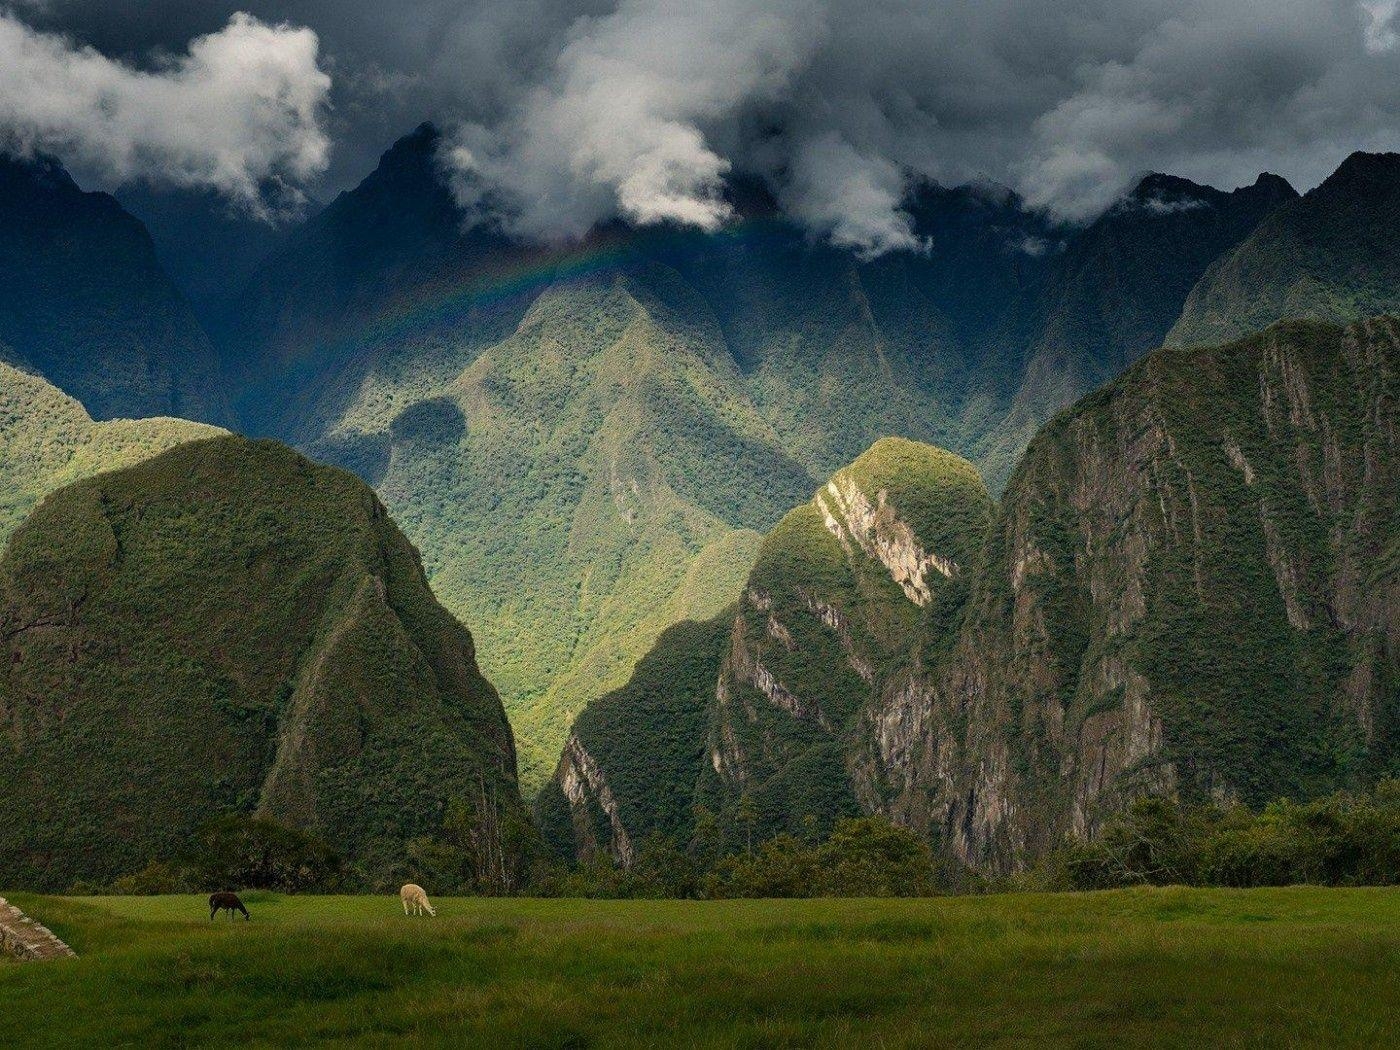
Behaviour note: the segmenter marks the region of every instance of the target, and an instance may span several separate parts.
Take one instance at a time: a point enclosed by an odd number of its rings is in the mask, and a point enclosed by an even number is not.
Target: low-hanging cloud
[[[191,40],[186,54],[162,59],[150,70],[134,68],[57,34],[37,32],[12,15],[0,12],[0,135],[11,152],[49,151],[120,181],[144,179],[186,187],[213,188],[256,215],[269,216],[273,208],[295,207],[302,198],[299,185],[325,169],[331,144],[321,120],[330,87],[330,77],[318,67],[318,37],[310,29],[268,24],[236,12],[222,30]]]
[[[447,130],[446,165],[468,214],[536,239],[570,238],[611,217],[712,228],[729,218],[724,189],[740,172],[765,178],[787,213],[813,233],[865,254],[924,249],[904,204],[916,182],[999,181],[1063,219],[1086,220],[1111,205],[1146,170],[1166,171],[1230,189],[1272,169],[1304,189],[1322,179],[1353,149],[1400,149],[1400,18],[1394,0],[790,0],[402,0],[386,21],[381,0],[297,0],[296,20],[318,33],[336,79],[330,123],[339,156],[329,189],[355,181],[393,137],[429,117]],[[274,22],[290,10],[285,0],[47,0],[25,18],[126,53],[157,45],[173,51],[242,7]]]
[[[458,194],[471,208],[481,205],[483,187],[505,211],[509,228],[534,237],[576,236],[616,212],[637,223],[673,222],[712,231],[729,217],[722,181],[733,163],[706,138],[705,127],[731,121],[748,108],[783,97],[794,74],[805,65],[822,33],[820,6],[810,0],[713,0],[705,5],[686,0],[623,0],[612,13],[578,19],[541,82],[526,93],[518,108],[495,128],[469,124],[461,129],[450,159],[461,175]]]

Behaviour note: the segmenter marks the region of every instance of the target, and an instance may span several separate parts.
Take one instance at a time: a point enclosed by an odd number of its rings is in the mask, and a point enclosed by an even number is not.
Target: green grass
[[[203,898],[13,898],[80,952],[77,962],[0,966],[0,1001],[23,1006],[0,1011],[0,1044],[29,1046],[343,1043],[544,1047],[661,1046],[1387,1046],[1400,1034],[1400,891],[1301,889],[1234,891],[1171,889],[1090,894],[895,900],[677,902],[453,899],[438,901],[438,919],[406,920],[395,898],[248,897],[253,922],[208,922]]]

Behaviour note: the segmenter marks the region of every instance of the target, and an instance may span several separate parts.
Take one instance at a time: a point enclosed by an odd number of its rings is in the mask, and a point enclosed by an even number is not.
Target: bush
[[[202,888],[192,881],[190,872],[169,862],[153,861],[139,872],[117,879],[108,890],[115,895],[147,896],[195,892]]]
[[[1372,794],[1338,793],[1303,805],[1281,800],[1256,813],[1246,808],[1193,807],[1161,798],[1139,800],[1123,815],[1109,822],[1094,841],[1068,848],[1061,858],[1066,883],[1072,888],[1089,889],[1132,885],[1177,883],[1247,887],[1299,884],[1342,885],[1392,885],[1400,880],[1400,781],[1382,782]]]
[[[326,844],[300,831],[267,818],[230,815],[208,823],[197,831],[187,869],[198,885],[212,889],[251,888],[277,890],[286,892],[335,890],[341,886],[343,871],[341,858]]]

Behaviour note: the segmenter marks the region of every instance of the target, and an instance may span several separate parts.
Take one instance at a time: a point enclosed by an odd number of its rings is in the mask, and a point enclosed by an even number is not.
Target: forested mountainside
[[[524,780],[533,787],[549,775],[572,717],[590,700],[619,685],[665,627],[684,617],[707,619],[736,598],[758,539],[821,481],[885,435],[900,435],[973,454],[998,485],[1031,427],[1060,402],[1054,398],[1010,412],[1023,382],[1028,334],[1075,311],[1025,304],[1077,300],[1069,290],[1105,285],[1102,276],[1058,277],[1068,259],[1083,274],[1093,251],[1061,248],[1070,234],[995,187],[922,188],[909,205],[929,252],[899,252],[870,261],[811,241],[783,220],[763,186],[738,179],[731,193],[739,220],[719,234],[610,227],[569,248],[547,249],[515,244],[486,229],[462,230],[462,218],[440,177],[436,132],[426,125],[388,150],[377,171],[296,232],[249,286],[220,337],[246,425],[292,442],[314,457],[348,467],[373,483],[419,548],[442,600],[480,634],[485,671],[499,685],[520,736]],[[1144,318],[1074,375],[1096,376],[1164,334],[1211,246],[1228,247],[1286,190],[1266,179],[1259,187],[1227,195],[1175,183],[1148,184],[1100,238],[1104,257],[1120,239],[1167,255],[1189,244],[1188,261],[1131,264],[1120,294],[1092,316],[1131,308]]]
[[[706,697],[674,631],[660,660],[689,668],[677,692],[639,678],[580,719],[551,787],[540,797],[541,822],[557,849],[585,854],[674,829],[636,805],[637,762],[613,759],[621,733],[646,748],[654,710],[706,710],[704,743],[690,764],[674,763],[677,787],[720,819],[732,842],[858,807],[928,832],[954,858],[984,872],[1015,870],[1071,836],[1088,834],[1138,792],[1175,791],[1188,798],[1235,798],[1252,803],[1366,784],[1400,769],[1400,488],[1395,458],[1400,322],[1383,318],[1354,324],[1286,323],[1224,347],[1159,350],[1049,424],[1031,444],[973,554],[964,553],[947,589],[949,618],[910,581],[910,569],[927,558],[889,557],[863,563],[884,591],[831,588],[832,569],[846,563],[851,497],[840,514],[804,507],[784,521],[801,545],[776,530],[763,547],[809,552],[771,568],[762,552]],[[896,509],[886,528],[924,537],[940,522],[964,537],[975,529],[968,517],[922,519],[879,480],[852,490]],[[853,705],[838,714],[825,700],[828,690]]]
[[[0,344],[0,547],[41,498],[66,484],[102,471],[120,468],[151,457],[184,441],[215,436],[224,433],[218,428],[179,419],[159,418],[95,422],[80,404],[37,374],[4,363],[6,349]]]
[[[1172,344],[1217,343],[1235,339],[1282,319],[1305,318],[1341,323],[1400,310],[1400,248],[1393,233],[1400,223],[1400,154],[1354,153],[1320,186],[1270,215],[1237,248],[1218,259],[1192,291],[1167,341]]]
[[[323,838],[377,885],[401,878],[407,842],[440,831],[450,803],[473,803],[475,815],[519,813],[513,741],[497,694],[477,669],[472,638],[433,598],[415,553],[369,487],[345,472],[316,465],[277,443],[224,437],[188,443],[138,465],[75,483],[48,497],[13,536],[0,563],[0,836],[0,883],[62,889],[78,879],[104,882],[181,853],[196,828],[228,813],[259,814]]]
[[[844,756],[863,712],[892,678],[946,648],[966,595],[966,574],[986,532],[993,505],[976,470],[962,458],[918,442],[884,438],[827,482],[809,502],[791,511],[763,542],[736,611],[711,623],[682,625],[667,633],[625,687],[589,705],[572,730],[554,780],[540,798],[538,812],[551,844],[572,844],[585,854],[605,845],[625,861],[636,844],[657,831],[672,836],[689,829],[694,806],[703,806],[736,832],[741,798],[760,815],[744,833],[825,833],[836,819],[861,812]],[[685,804],[659,801],[684,796]]]
[[[94,418],[178,416],[215,423],[227,423],[230,417],[213,345],[162,268],[146,229],[107,194],[82,192],[58,162],[48,158],[20,161],[0,154],[0,342],[8,346],[8,359],[37,373],[80,402]]]
[[[1285,180],[1265,173],[1252,185],[1227,193],[1172,176],[1156,174],[1143,178],[1131,193],[1082,231],[1067,239],[1062,253],[1047,267],[1043,281],[1017,304],[1012,323],[1003,330],[1004,346],[1020,356],[1015,393],[1004,415],[969,452],[998,491],[1032,436],[1055,412],[1118,375],[1143,354],[1161,345],[1178,317],[1190,291],[1212,263],[1250,234],[1266,217],[1298,196]]]

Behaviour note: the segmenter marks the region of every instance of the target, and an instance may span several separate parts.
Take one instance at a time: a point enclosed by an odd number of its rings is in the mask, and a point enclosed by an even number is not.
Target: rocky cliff
[[[957,856],[981,870],[1015,869],[1067,835],[1085,835],[1134,793],[1166,791],[1259,804],[1281,795],[1312,795],[1391,773],[1400,759],[1397,646],[1400,630],[1396,385],[1400,324],[1385,318],[1348,327],[1291,322],[1222,348],[1160,351],[1053,421],[1032,444],[1004,496],[955,650],[937,669],[912,674],[870,711],[879,747],[866,758],[870,779],[888,790],[887,812],[902,822],[930,829]]]
[[[872,786],[854,781],[850,757],[862,752],[867,725],[858,716],[896,673],[940,650],[966,595],[965,578],[993,508],[976,469],[956,455],[906,439],[884,439],[829,480],[808,503],[790,512],[763,542],[736,611],[709,624],[678,627],[643,661],[629,686],[590,704],[575,726],[553,781],[537,807],[546,836],[562,852],[592,853],[603,847],[625,863],[641,840],[652,833],[688,838],[697,804],[716,814],[732,839],[740,834],[737,811],[753,809],[755,835],[828,827],[838,816],[860,813]],[[672,798],[666,818],[624,800]]]
[[[1379,319],[1344,327],[1291,322],[1222,348],[1162,349],[1052,421],[1031,444],[995,513],[974,471],[955,457],[909,442],[881,442],[786,518],[763,543],[718,663],[702,762],[679,775],[720,818],[730,837],[820,826],[849,811],[878,812],[928,833],[951,856],[982,872],[1017,870],[1070,836],[1085,836],[1136,794],[1155,792],[1262,803],[1282,795],[1310,796],[1392,775],[1400,763],[1400,484],[1396,464],[1396,373],[1400,355],[1400,321]],[[560,775],[618,787],[629,776],[615,760],[595,755],[592,766],[565,761]],[[620,807],[610,847],[624,861],[618,829],[638,838]],[[644,731],[632,743],[643,757],[653,738]]]

